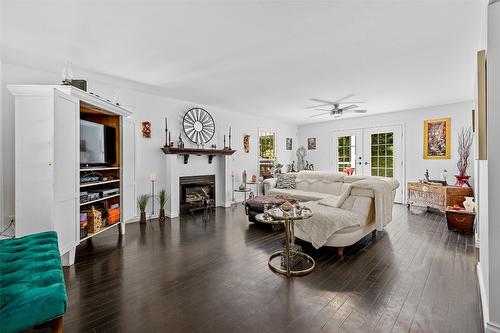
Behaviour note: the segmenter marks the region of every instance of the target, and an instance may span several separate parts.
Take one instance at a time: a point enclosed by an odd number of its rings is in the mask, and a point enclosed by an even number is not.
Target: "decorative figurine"
[[[184,143],[182,139],[181,134],[179,134],[178,141],[178,148],[184,148]]]
[[[300,171],[305,169],[305,162],[304,162],[306,154],[306,150],[304,146],[299,147],[296,152],[297,158],[297,171]]]
[[[245,184],[247,183],[247,174],[245,169],[242,174],[242,183]]]
[[[430,178],[428,169],[426,169],[426,171],[424,175],[426,182],[430,182],[429,181]]]

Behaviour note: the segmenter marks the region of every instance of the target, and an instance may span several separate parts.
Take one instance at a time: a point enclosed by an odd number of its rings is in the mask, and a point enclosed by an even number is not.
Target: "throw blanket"
[[[312,201],[304,204],[313,211],[313,216],[308,219],[294,222],[295,224],[295,228],[300,229],[301,232],[308,236],[307,242],[308,241],[317,249],[323,246],[331,235],[340,230],[349,227],[361,225],[361,218],[359,215],[348,210],[323,205],[316,201]]]
[[[374,194],[375,206],[375,221],[377,230],[379,231],[383,230],[384,226],[392,220],[392,211],[394,202],[392,196],[392,187],[390,183],[386,181],[379,179],[370,178],[368,179],[361,180],[351,183],[351,191],[353,188],[368,189],[372,190]]]

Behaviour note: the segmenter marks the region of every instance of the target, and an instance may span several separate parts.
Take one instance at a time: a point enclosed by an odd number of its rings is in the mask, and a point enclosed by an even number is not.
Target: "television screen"
[[[115,152],[115,139],[116,133],[115,128],[84,120],[80,120],[80,165],[107,165],[115,163],[116,159]]]

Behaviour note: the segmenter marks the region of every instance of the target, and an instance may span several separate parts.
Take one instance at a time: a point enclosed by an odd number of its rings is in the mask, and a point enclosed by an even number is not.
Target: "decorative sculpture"
[[[305,162],[306,150],[304,146],[302,146],[298,148],[296,152],[297,160],[297,171],[304,170],[305,168]]]

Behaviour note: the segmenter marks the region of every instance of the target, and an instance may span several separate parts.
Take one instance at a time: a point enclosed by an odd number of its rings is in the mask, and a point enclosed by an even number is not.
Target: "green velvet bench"
[[[17,332],[34,326],[51,327],[54,332],[62,332],[62,317],[66,310],[67,304],[67,298],[56,232],[50,231],[12,239],[0,240],[0,329],[1,333]]]

